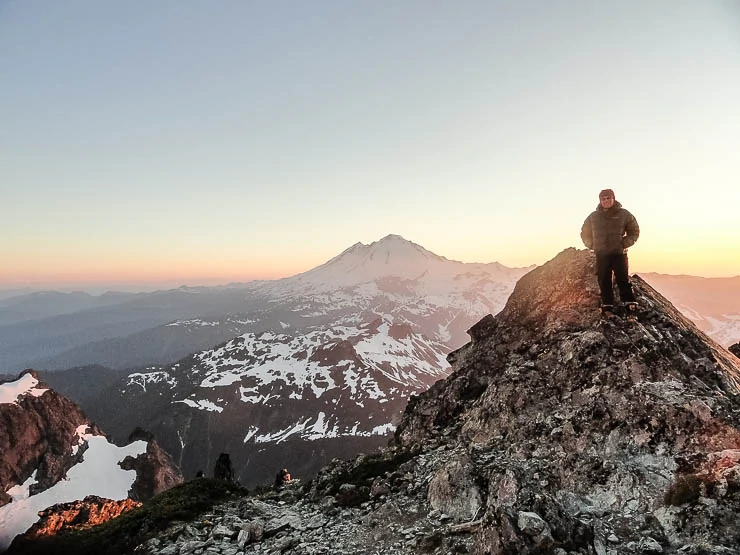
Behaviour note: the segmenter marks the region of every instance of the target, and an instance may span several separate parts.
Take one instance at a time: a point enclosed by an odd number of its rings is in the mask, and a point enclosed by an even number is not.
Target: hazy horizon
[[[293,276],[310,270],[329,261],[330,258],[315,265],[295,273],[268,278],[248,279],[242,280],[221,278],[217,277],[185,282],[174,279],[157,282],[132,282],[116,281],[97,283],[86,282],[70,283],[51,283],[31,286],[22,284],[15,286],[0,286],[0,299],[9,297],[8,293],[16,291],[36,292],[45,291],[57,291],[66,293],[77,292],[83,292],[93,295],[99,295],[108,292],[117,292],[134,293],[176,289],[182,287],[214,287],[265,280],[277,280]],[[740,275],[728,276],[705,276],[694,274],[659,272],[647,269],[639,270],[631,268],[631,273],[638,274],[655,273],[679,277],[685,276],[690,277],[727,279],[740,278]],[[468,262],[486,264],[500,262],[496,260]],[[540,266],[534,263],[516,267]],[[440,253],[433,253],[451,260],[456,261]],[[412,239],[404,238],[410,241],[416,243]],[[559,253],[554,253],[553,258]],[[334,256],[341,253],[337,252]],[[352,245],[348,244],[347,248]]]

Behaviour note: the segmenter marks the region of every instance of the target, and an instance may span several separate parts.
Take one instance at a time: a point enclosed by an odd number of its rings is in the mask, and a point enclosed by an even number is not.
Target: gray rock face
[[[727,349],[737,357],[740,358],[740,342],[739,342],[732,345]]]
[[[138,440],[143,440],[147,442],[147,449],[146,453],[135,458],[129,456],[120,464],[123,469],[136,471],[137,477],[128,496],[135,501],[141,501],[163,492],[184,481],[182,473],[177,465],[170,455],[160,447],[152,434],[137,427],[129,437],[129,443]]]
[[[463,459],[454,459],[435,472],[428,486],[428,500],[432,508],[450,516],[454,520],[461,522],[474,519],[482,505],[481,494],[471,474],[470,461]]]
[[[293,483],[280,490],[223,504],[190,523],[177,523],[139,547],[138,553],[279,554],[297,555],[451,553],[489,554],[620,555],[659,553],[689,555],[740,554],[740,369],[736,358],[710,340],[638,276],[633,281],[639,304],[639,322],[600,318],[591,254],[570,248],[521,279],[504,310],[477,323],[470,331],[472,341],[449,356],[455,372],[426,392],[411,399],[389,448],[348,461],[335,460],[304,486]]]
[[[588,253],[571,249],[521,279],[504,310],[484,326],[487,331],[450,356],[456,367],[449,379],[411,402],[395,435],[400,446],[422,445],[451,434],[471,453],[474,479],[488,484],[488,509],[483,521],[490,523],[474,538],[475,552],[535,553],[543,548],[537,537],[522,527],[522,514],[540,516],[551,530],[555,546],[567,550],[592,548],[605,553],[635,553],[687,549],[736,548],[740,531],[729,515],[737,514],[739,495],[728,492],[740,485],[735,477],[740,469],[734,461],[740,445],[738,387],[740,371],[734,360],[678,313],[661,295],[637,277],[633,280],[640,304],[640,323],[600,319],[597,310],[598,298]],[[729,475],[733,486],[723,486]]]

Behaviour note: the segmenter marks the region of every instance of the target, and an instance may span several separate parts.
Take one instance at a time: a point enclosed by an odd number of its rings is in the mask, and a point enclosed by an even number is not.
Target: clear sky
[[[607,186],[639,220],[643,235],[630,252],[632,270],[710,276],[740,275],[740,1],[550,1],[438,0],[198,1],[0,0],[0,288],[105,283],[211,284],[291,275],[321,264],[355,242],[369,243],[395,232],[448,259],[520,266],[543,263],[568,246],[582,247],[578,230]]]

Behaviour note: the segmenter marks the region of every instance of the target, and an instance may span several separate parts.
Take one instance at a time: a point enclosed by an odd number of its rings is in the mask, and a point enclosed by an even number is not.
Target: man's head
[[[609,209],[614,205],[615,199],[614,191],[611,189],[605,189],[599,192],[599,199],[601,207],[605,209]]]

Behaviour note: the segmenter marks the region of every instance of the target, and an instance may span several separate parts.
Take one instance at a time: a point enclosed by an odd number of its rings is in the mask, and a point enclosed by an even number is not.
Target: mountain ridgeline
[[[182,287],[168,291],[135,294],[107,294],[95,299],[83,294],[38,293],[0,301],[0,370],[14,374],[28,367],[52,371],[96,364],[115,369],[131,369],[153,364],[171,364],[192,353],[209,348],[244,333],[291,328],[294,332],[351,319],[356,322],[360,312],[365,323],[394,310],[398,318],[406,317],[420,325],[417,331],[454,349],[464,343],[470,319],[501,308],[517,279],[531,268],[508,268],[497,263],[484,264],[464,263],[448,260],[396,235],[390,235],[368,245],[358,243],[324,264],[306,272],[282,280],[239,283],[216,287]]]
[[[531,268],[508,268],[497,263],[473,264],[448,260],[396,235],[390,235],[369,245],[355,244],[325,264],[304,273],[280,280],[230,284],[216,287],[185,287],[148,293],[107,293],[97,297],[82,293],[34,292],[0,299],[0,374],[14,375],[29,367],[45,372],[99,364],[114,370],[128,370],[154,364],[165,365],[248,332],[256,333],[289,325],[296,333],[306,326],[316,326],[322,318],[326,325],[353,312],[352,297],[358,298],[357,311],[374,310],[377,315],[399,309],[396,302],[416,293],[420,298],[411,305],[433,309],[411,315],[421,327],[416,330],[455,349],[466,341],[465,330],[483,314],[500,310],[514,282]],[[649,273],[641,276],[717,342],[727,347],[740,339],[740,278],[706,278]],[[445,307],[463,309],[458,316]],[[379,302],[367,303],[372,292]],[[316,303],[318,311],[307,310]],[[381,300],[378,293],[388,293]]]

